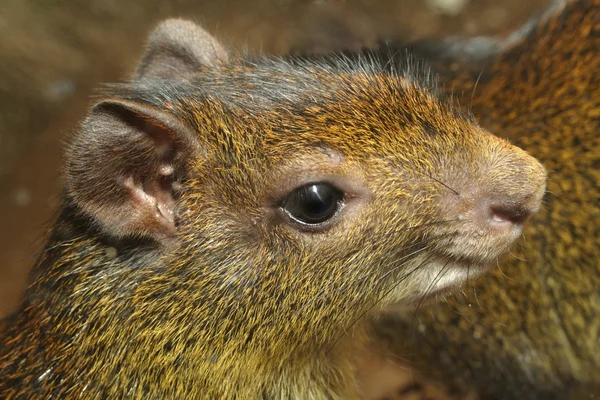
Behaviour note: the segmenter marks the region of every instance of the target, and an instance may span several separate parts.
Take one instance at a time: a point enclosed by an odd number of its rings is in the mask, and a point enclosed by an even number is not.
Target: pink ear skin
[[[81,132],[71,146],[67,172],[67,192],[81,210],[106,234],[115,238],[130,237],[149,237],[168,245],[177,234],[177,213],[175,189],[178,185],[177,180],[185,175],[185,161],[195,153],[197,146],[192,132],[173,117],[152,107],[122,100],[108,100],[95,106],[83,126]]]

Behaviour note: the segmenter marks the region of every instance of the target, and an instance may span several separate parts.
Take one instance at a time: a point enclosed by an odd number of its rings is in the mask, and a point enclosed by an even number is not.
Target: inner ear
[[[172,165],[166,162],[160,167],[158,175],[152,174],[149,178],[143,179],[137,179],[133,174],[124,179],[124,185],[127,189],[134,206],[143,213],[147,213],[154,212],[158,224],[164,228],[166,232],[175,233],[176,228],[175,213],[175,186],[179,184],[174,176],[174,169]]]
[[[189,129],[167,114],[150,106],[130,102],[113,100],[101,103],[94,108],[82,127],[82,131],[71,147],[67,173],[68,193],[81,210],[106,234],[116,237],[150,237],[160,242],[176,237],[178,220],[177,198],[181,180],[186,174],[186,162],[194,151],[195,142]]]
[[[112,105],[114,114],[120,113],[122,120],[136,131],[143,134],[141,140],[149,143],[139,143],[139,150],[146,150],[147,158],[142,154],[143,159],[139,160],[139,164],[131,164],[123,179],[123,185],[127,190],[131,201],[140,213],[152,215],[153,219],[168,232],[174,233],[176,228],[174,214],[175,202],[174,185],[176,181],[175,169],[176,165],[175,155],[179,149],[179,143],[172,131],[157,120],[139,114],[128,109],[121,109]]]

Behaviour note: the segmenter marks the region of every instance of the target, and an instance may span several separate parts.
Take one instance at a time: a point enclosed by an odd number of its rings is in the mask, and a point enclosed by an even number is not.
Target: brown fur
[[[416,50],[425,55],[441,75],[441,83],[449,90],[460,96],[460,102],[471,110],[479,122],[491,131],[510,140],[538,157],[550,172],[547,201],[543,209],[525,231],[525,239],[508,261],[464,292],[449,298],[446,304],[423,308],[416,316],[411,313],[401,318],[391,314],[379,327],[380,334],[395,343],[393,352],[398,355],[415,354],[414,363],[426,374],[441,373],[449,383],[464,388],[476,388],[482,397],[497,399],[553,399],[592,398],[600,392],[600,143],[600,0],[580,0],[556,4],[538,23],[531,24],[505,41],[490,42],[486,50],[473,45],[478,42],[448,41],[439,46],[417,46]]]
[[[518,234],[518,230],[491,229],[487,221],[489,209],[496,206],[520,224],[522,216],[537,210],[545,187],[545,171],[537,161],[519,149],[487,133],[410,76],[389,73],[370,63],[337,62],[230,61],[220,45],[199,28],[181,21],[167,21],[156,30],[134,82],[111,88],[92,110],[70,147],[63,207],[50,240],[33,271],[32,282],[20,311],[2,322],[0,333],[0,398],[254,398],[295,399],[356,398],[360,392],[354,380],[354,356],[365,343],[362,316],[394,303],[404,303],[462,281],[460,276],[438,285],[447,273],[478,273],[503,254]],[[326,226],[306,229],[288,219],[279,207],[286,194],[305,183],[327,181],[345,193],[345,208]]]

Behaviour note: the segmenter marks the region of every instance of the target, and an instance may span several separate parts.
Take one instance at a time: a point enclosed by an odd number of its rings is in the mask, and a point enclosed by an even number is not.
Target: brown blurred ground
[[[2,0],[0,10],[0,316],[15,307],[24,287],[27,274],[43,242],[45,224],[55,211],[60,187],[60,167],[64,144],[87,110],[90,94],[104,82],[122,81],[127,78],[141,52],[146,34],[157,21],[170,16],[181,16],[198,21],[229,44],[255,51],[281,53],[294,49],[325,51],[333,47],[372,44],[376,38],[416,38],[450,34],[478,35],[483,34],[505,34],[541,9],[549,0],[522,1],[516,0],[464,0],[466,7],[442,12],[433,10],[434,0],[362,0],[358,1],[272,0],[237,1],[233,0],[95,0]]]

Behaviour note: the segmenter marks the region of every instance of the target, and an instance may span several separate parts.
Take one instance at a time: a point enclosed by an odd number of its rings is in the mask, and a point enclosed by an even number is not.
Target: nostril
[[[531,214],[523,205],[519,204],[513,205],[490,205],[490,220],[495,223],[507,223],[520,224],[524,223]]]

